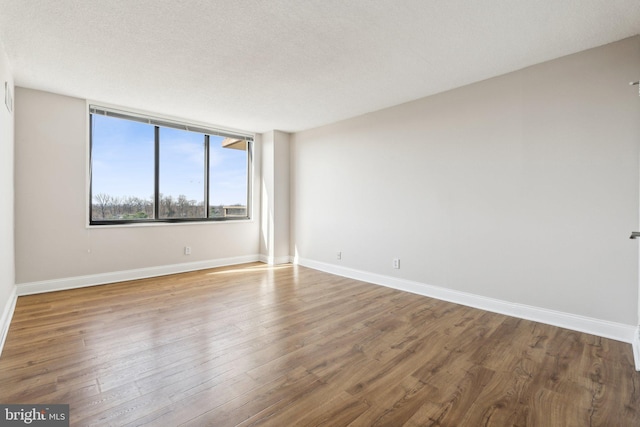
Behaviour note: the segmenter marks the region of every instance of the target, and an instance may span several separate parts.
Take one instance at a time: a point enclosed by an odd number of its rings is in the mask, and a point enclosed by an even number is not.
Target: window
[[[216,221],[249,219],[251,148],[253,140],[251,135],[206,128],[90,105],[90,225],[99,225],[156,222]]]

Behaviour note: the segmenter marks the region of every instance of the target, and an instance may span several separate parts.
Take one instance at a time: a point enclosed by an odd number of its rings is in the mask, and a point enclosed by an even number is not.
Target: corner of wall
[[[635,366],[637,371],[640,371],[640,327],[639,325],[637,329],[636,329],[632,343],[633,351]]]
[[[278,264],[290,262],[290,170],[290,156],[289,152],[290,142],[290,133],[274,130],[263,134],[262,145],[260,198],[261,202],[261,236],[259,252],[263,261],[269,264]]]
[[[259,261],[269,265],[277,265],[293,263],[294,261],[293,257],[289,256],[283,256],[277,257],[261,254],[259,257]]]
[[[2,352],[8,333],[10,325],[12,319],[16,304],[17,300],[17,289],[14,284],[8,299],[3,310],[0,314],[0,357]]]
[[[0,354],[5,342],[17,298],[17,290],[15,284],[15,237],[14,190],[15,114],[15,87],[10,64],[1,39],[0,41],[0,90],[3,94],[4,102],[0,101],[0,193],[2,197],[0,201],[0,306],[2,310],[0,314]]]

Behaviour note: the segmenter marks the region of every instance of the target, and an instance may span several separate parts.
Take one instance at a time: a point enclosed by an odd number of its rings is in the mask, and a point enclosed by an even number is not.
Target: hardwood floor
[[[271,267],[261,264],[244,265],[19,298],[0,363],[0,403],[69,403],[71,425],[156,426],[351,425],[358,426],[640,426],[640,374],[634,370],[631,346],[624,343],[461,306],[290,265]]]

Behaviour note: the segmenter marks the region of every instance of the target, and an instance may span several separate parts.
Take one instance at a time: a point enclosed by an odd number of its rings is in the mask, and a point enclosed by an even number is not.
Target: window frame
[[[104,226],[180,224],[242,222],[252,220],[253,179],[254,159],[253,155],[255,134],[241,131],[228,129],[168,118],[153,114],[136,112],[124,109],[109,107],[100,104],[88,103],[88,176],[87,180],[88,194],[88,226],[106,227]],[[94,203],[93,198],[93,118],[95,114],[119,119],[136,121],[154,126],[154,174],[153,178],[154,186],[153,202],[154,218],[136,219],[117,219],[109,220],[101,219],[93,220]],[[176,218],[158,218],[159,213],[160,145],[159,130],[164,127],[203,134],[204,144],[204,207],[206,217]],[[246,141],[246,215],[242,216],[237,215],[226,217],[210,217],[211,210],[209,205],[210,199],[210,142],[211,136],[222,136]]]

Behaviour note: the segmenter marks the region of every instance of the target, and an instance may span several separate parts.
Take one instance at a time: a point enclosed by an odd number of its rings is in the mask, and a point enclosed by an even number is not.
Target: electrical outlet
[[[189,246],[185,246],[184,249],[184,254],[187,255],[191,255],[191,247]]]
[[[400,259],[398,258],[394,258],[393,261],[393,268],[396,269],[400,269]]]
[[[336,254],[337,260],[341,260],[342,259],[342,255],[341,251],[338,251]]]

